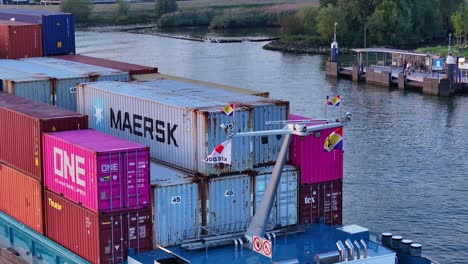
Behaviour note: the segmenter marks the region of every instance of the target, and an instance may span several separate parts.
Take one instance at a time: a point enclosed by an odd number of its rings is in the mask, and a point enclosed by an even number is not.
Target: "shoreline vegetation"
[[[70,12],[74,14],[78,29],[98,28],[108,26],[136,33],[149,33],[153,35],[199,41],[208,41],[220,43],[250,41],[240,38],[220,38],[214,41],[198,36],[185,36],[181,34],[170,34],[152,31],[146,25],[155,25],[159,28],[205,27],[212,29],[235,29],[276,27],[281,29],[279,39],[275,39],[264,46],[265,49],[292,53],[313,54],[329,54],[334,34],[336,34],[341,53],[350,53],[350,48],[371,47],[384,47],[406,49],[440,45],[440,47],[421,48],[416,51],[433,53],[443,56],[447,56],[448,33],[451,33],[454,54],[467,56],[468,14],[468,0],[415,0],[411,1],[399,0],[275,0],[194,0],[187,1],[161,0],[154,2],[130,2],[118,0],[118,4],[92,5],[89,0],[62,0],[62,5],[33,5],[28,8]],[[133,30],[131,25],[142,28]],[[19,6],[1,6],[7,8],[18,7]]]

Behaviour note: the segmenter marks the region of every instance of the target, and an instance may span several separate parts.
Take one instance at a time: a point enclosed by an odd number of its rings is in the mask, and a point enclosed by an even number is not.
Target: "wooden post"
[[[358,82],[359,80],[359,66],[353,66],[352,75],[352,81]]]
[[[406,78],[404,74],[405,73],[399,73],[398,76],[398,88],[404,90],[406,85]]]

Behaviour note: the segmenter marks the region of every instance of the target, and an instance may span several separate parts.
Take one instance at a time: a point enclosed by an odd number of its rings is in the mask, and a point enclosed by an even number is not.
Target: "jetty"
[[[339,63],[336,56],[332,56],[333,59],[326,62],[326,75],[338,78],[344,77],[356,82],[364,82],[389,87],[395,86],[399,89],[413,89],[420,90],[424,93],[439,96],[449,96],[459,93],[464,93],[468,92],[468,65],[464,63],[464,58],[455,58],[451,56],[443,58],[433,54],[412,52],[412,51],[382,48],[360,48],[351,50],[355,59],[353,63]]]

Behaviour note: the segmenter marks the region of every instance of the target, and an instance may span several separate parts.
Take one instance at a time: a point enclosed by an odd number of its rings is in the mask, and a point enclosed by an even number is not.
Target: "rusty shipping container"
[[[0,163],[0,210],[6,213],[39,233],[43,234],[44,230],[43,217],[43,201],[42,188],[41,184],[38,180],[12,168],[10,166]]]
[[[45,104],[8,94],[0,93],[0,136],[0,161],[1,161],[33,177],[42,182],[42,140],[41,133],[46,132],[63,131],[89,128],[87,116]]]
[[[214,147],[227,139],[226,130],[220,124],[235,123],[234,131],[243,131],[275,129],[281,126],[266,125],[264,121],[273,120],[284,120],[289,110],[289,102],[272,100],[260,97],[192,85],[170,80],[159,80],[152,82],[133,83],[111,82],[101,82],[78,85],[77,91],[78,111],[90,115],[90,126],[98,130],[151,147],[151,157],[159,162],[169,164],[178,168],[205,175],[217,175],[229,173],[237,173],[249,170],[256,166],[275,162],[282,142],[282,137],[271,136],[259,137],[236,137],[232,139],[232,161],[230,165],[222,164],[209,164],[203,160],[213,151]],[[229,116],[224,113],[223,107],[231,103],[235,103],[234,115]]]
[[[38,57],[42,56],[42,39],[41,26],[36,24],[25,23],[13,21],[0,20],[0,58],[13,59],[29,57]]]
[[[151,67],[140,65],[111,60],[102,58],[97,58],[89,56],[81,55],[64,55],[54,56],[54,58],[86,64],[109,68],[127,72],[131,75],[146,74],[157,73],[159,68],[155,67]]]
[[[291,164],[300,168],[301,173],[300,184],[313,184],[315,183],[331,181],[343,178],[343,150],[339,149],[330,152],[324,151],[324,144],[326,139],[336,128],[326,129],[315,132],[307,137],[293,136],[290,145],[290,160]],[[309,118],[293,115],[289,115],[289,120],[310,120]],[[316,120],[306,125],[317,125],[326,123],[322,120]]]
[[[326,224],[334,226],[342,224],[343,204],[343,180],[341,179],[331,181],[313,184],[302,184],[300,187],[300,198],[299,202],[300,220],[300,224],[305,224],[318,222],[320,219]]]
[[[245,231],[252,217],[253,213],[252,184],[252,176],[245,174],[236,175],[206,178],[204,181],[206,191],[205,195],[206,201],[206,225],[209,230],[217,234],[222,234]]]
[[[101,214],[97,214],[50,191],[45,190],[45,204],[46,226],[45,233],[47,237],[60,244],[71,251],[94,264],[120,263],[127,260],[128,252],[130,248],[134,249],[136,253],[152,249],[152,217],[150,208],[115,213]]]

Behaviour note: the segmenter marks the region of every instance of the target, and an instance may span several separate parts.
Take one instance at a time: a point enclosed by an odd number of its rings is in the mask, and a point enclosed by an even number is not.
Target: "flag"
[[[331,98],[332,99],[327,100],[327,105],[336,106],[340,106],[341,99],[341,95],[338,95]]]
[[[206,157],[203,161],[209,163],[218,163],[231,164],[231,139],[227,139],[229,140],[223,142],[215,147],[211,154]]]
[[[223,107],[223,111],[226,115],[230,116],[233,116],[234,114],[235,105],[233,104],[228,105]]]
[[[336,129],[325,139],[324,146],[324,150],[330,152],[335,149],[342,149],[343,147],[343,128],[341,127]]]

